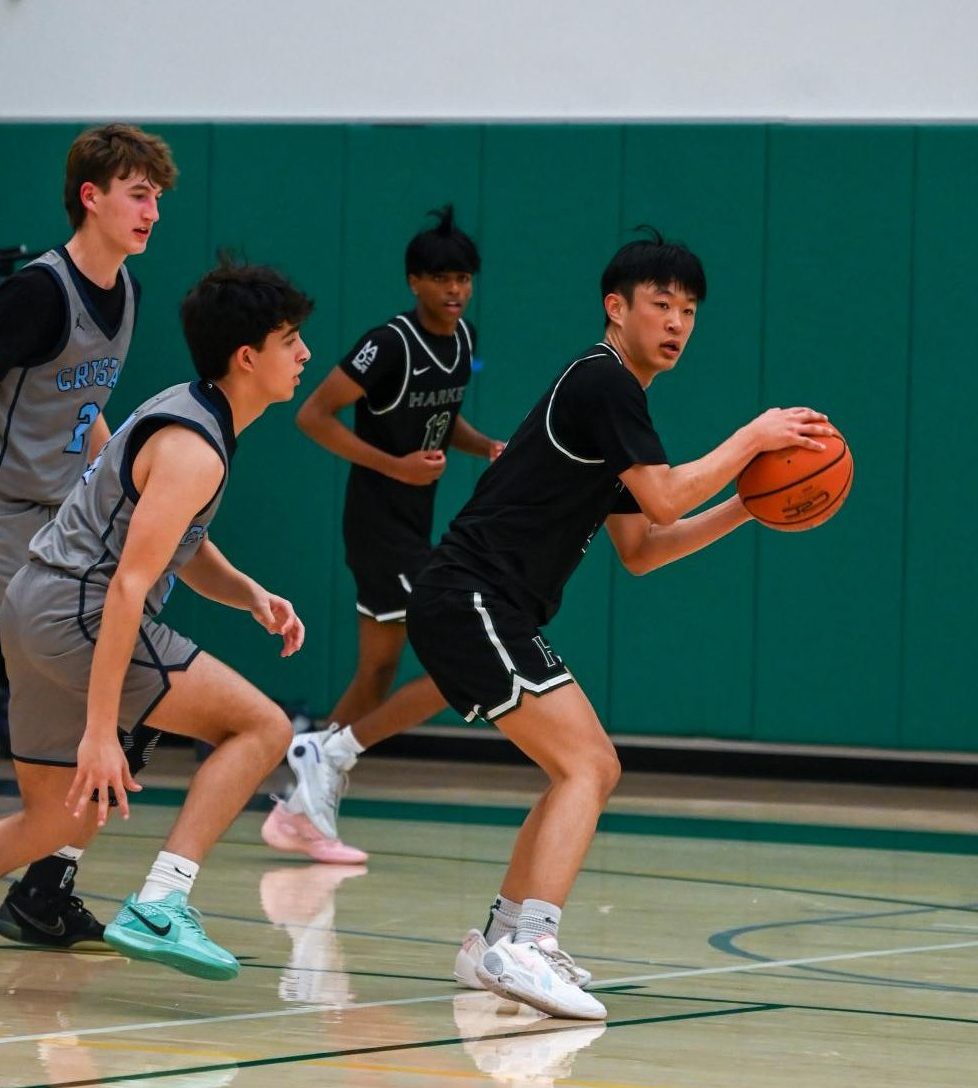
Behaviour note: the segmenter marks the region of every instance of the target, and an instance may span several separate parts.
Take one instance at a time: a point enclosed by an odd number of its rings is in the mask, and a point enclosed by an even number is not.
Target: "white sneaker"
[[[340,802],[348,783],[348,775],[327,750],[327,740],[335,731],[335,727],[328,730],[296,736],[290,744],[287,755],[289,765],[296,777],[296,788],[286,801],[289,812],[304,814],[327,839],[338,840],[337,819]]]
[[[454,969],[454,978],[461,985],[470,989],[486,989],[477,974],[477,968],[489,946],[482,932],[472,928],[466,935],[456,957]],[[591,972],[577,965],[571,956],[559,947],[555,938],[543,938],[537,943],[559,975],[583,989],[589,985],[592,979]]]
[[[454,978],[461,986],[475,990],[485,990],[486,988],[476,974],[477,968],[489,946],[482,932],[476,929],[470,929],[464,939],[455,959]]]
[[[499,1084],[517,1088],[554,1088],[556,1081],[572,1076],[574,1059],[579,1051],[593,1044],[606,1030],[605,1023],[591,1023],[585,1026],[539,1030],[546,1015],[524,1004],[507,1003],[491,994],[460,993],[453,998],[453,1013],[464,1051],[469,1055],[478,1070]]]
[[[544,951],[534,942],[514,943],[508,934],[490,947],[484,954],[476,972],[478,978],[489,989],[501,996],[524,1002],[555,1017],[578,1019],[600,1020],[607,1018],[607,1010],[598,1000],[561,975]]]

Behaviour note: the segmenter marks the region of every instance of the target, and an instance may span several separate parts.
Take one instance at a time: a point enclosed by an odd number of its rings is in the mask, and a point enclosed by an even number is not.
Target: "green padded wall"
[[[432,208],[454,200],[460,221],[479,240],[485,262],[469,313],[478,327],[480,366],[467,393],[465,415],[482,430],[505,439],[566,360],[602,334],[599,271],[633,226],[647,222],[690,244],[704,258],[711,287],[683,362],[650,389],[650,409],[673,460],[694,459],[770,404],[811,403],[828,411],[853,444],[856,485],[843,513],[815,533],[779,534],[749,525],[700,555],[638,580],[622,571],[602,533],[572,581],[550,635],[614,733],[693,735],[807,743],[978,750],[971,700],[970,622],[977,601],[970,549],[977,522],[958,485],[972,430],[966,415],[977,394],[976,343],[967,297],[978,230],[973,193],[978,166],[978,127],[932,125],[458,125],[174,124],[154,127],[171,142],[182,173],[146,254],[130,264],[144,288],[144,303],[125,377],[107,413],[114,424],[151,391],[191,375],[176,316],[181,295],[223,246],[282,267],[318,300],[305,334],[314,355],[295,403],[275,406],[243,438],[215,538],[233,560],[297,603],[310,631],[304,652],[287,662],[252,620],[177,591],[167,616],[273,694],[325,712],[341,691],[355,662],[354,592],[343,562],[340,515],[346,468],[294,428],[295,408],[363,330],[411,304],[401,266],[404,244]],[[60,183],[64,154],[78,124],[0,124],[0,242],[42,248],[65,239]],[[470,492],[483,464],[459,454],[450,456],[436,511],[439,531]],[[418,670],[408,654],[400,677]]]
[[[844,513],[818,531],[799,534],[762,532],[758,572],[755,737],[884,746],[895,741],[899,699],[899,657],[905,436],[913,192],[913,131],[906,128],[773,127],[770,138],[762,395],[763,404],[811,404],[828,412],[852,445],[856,465],[853,491]]]
[[[978,245],[978,219],[975,208],[975,180],[978,175],[978,128],[952,127],[921,130],[918,136],[917,187],[912,305],[910,310],[912,361],[909,389],[906,508],[904,653],[901,660],[903,711],[899,744],[911,748],[978,749],[974,694],[975,657],[973,627],[978,608],[978,580],[975,573],[976,518],[969,481],[974,445],[973,407],[978,401],[978,336],[973,315],[974,254]]]

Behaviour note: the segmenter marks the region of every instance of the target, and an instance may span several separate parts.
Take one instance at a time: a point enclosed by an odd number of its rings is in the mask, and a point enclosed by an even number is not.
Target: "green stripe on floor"
[[[966,855],[978,855],[978,835],[947,832],[789,823],[614,812],[601,816],[598,830],[610,833],[728,841],[786,844]],[[384,799],[348,798],[343,803],[343,816],[355,818],[518,827],[523,821],[528,810],[522,807]],[[131,796],[130,803],[176,807],[182,804],[187,792],[182,789],[146,786],[141,793]],[[267,797],[255,797],[247,807],[253,811],[267,811],[271,806]],[[0,795],[16,796],[14,782],[0,780]]]

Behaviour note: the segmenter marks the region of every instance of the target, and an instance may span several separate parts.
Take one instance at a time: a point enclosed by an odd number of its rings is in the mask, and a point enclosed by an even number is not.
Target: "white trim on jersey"
[[[524,690],[534,694],[541,694],[553,688],[574,680],[572,674],[567,670],[541,683],[534,683],[519,675],[511,658],[495,631],[491,618],[483,603],[481,593],[475,592],[473,596],[473,604],[481,619],[490,641],[496,650],[505,668],[512,675],[512,691],[509,699],[486,711],[476,708],[464,719],[469,722],[477,715],[491,721],[500,715],[515,708],[519,704]]]
[[[375,416],[383,415],[397,407],[401,401],[408,387],[411,370],[411,354],[409,344],[400,329],[390,321],[387,326],[391,328],[399,335],[404,345],[405,351],[405,372],[403,384],[395,400],[385,408],[374,409],[367,403],[368,410]]]
[[[460,318],[459,321],[459,326],[464,332],[470,356],[472,356],[474,351],[474,347],[471,334],[464,320]]]
[[[410,582],[404,573],[399,573],[398,578],[405,591],[410,594],[413,590]]]
[[[604,357],[598,353],[574,361],[567,369],[557,382],[551,395],[545,415],[545,424],[548,437],[556,449],[570,459],[580,463],[589,464],[604,464],[606,459],[587,459],[574,454],[558,442],[551,427],[551,415],[554,399],[561,384],[568,375],[579,363],[592,359]]]
[[[398,315],[394,320],[402,320],[407,327],[430,358],[443,372],[450,374],[454,372],[461,359],[461,343],[457,328],[454,334],[456,345],[456,355],[451,367],[446,366],[435,354],[426,343],[409,319],[403,315]],[[391,327],[396,327],[391,323]]]
[[[360,614],[371,618],[380,623],[402,620],[406,619],[406,609],[403,609],[385,613],[375,613],[357,601],[356,606],[356,611]]]

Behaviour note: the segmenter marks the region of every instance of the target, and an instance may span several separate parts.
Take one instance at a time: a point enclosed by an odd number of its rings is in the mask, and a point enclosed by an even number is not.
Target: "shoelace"
[[[183,916],[190,927],[202,936],[206,936],[202,923],[202,916],[199,910],[188,904],[179,909],[179,913]]]
[[[82,898],[72,895],[67,897],[65,904],[65,909],[66,913],[82,916],[92,917],[91,912],[85,907]]]
[[[321,782],[321,795],[313,800],[321,803],[316,807],[336,815],[340,802],[348,787],[349,777],[346,771],[337,771],[333,768],[336,773],[330,776],[328,782]]]
[[[544,957],[553,967],[556,972],[563,980],[577,985],[578,979],[575,962],[571,956],[561,948],[546,949],[538,946],[539,950]]]

